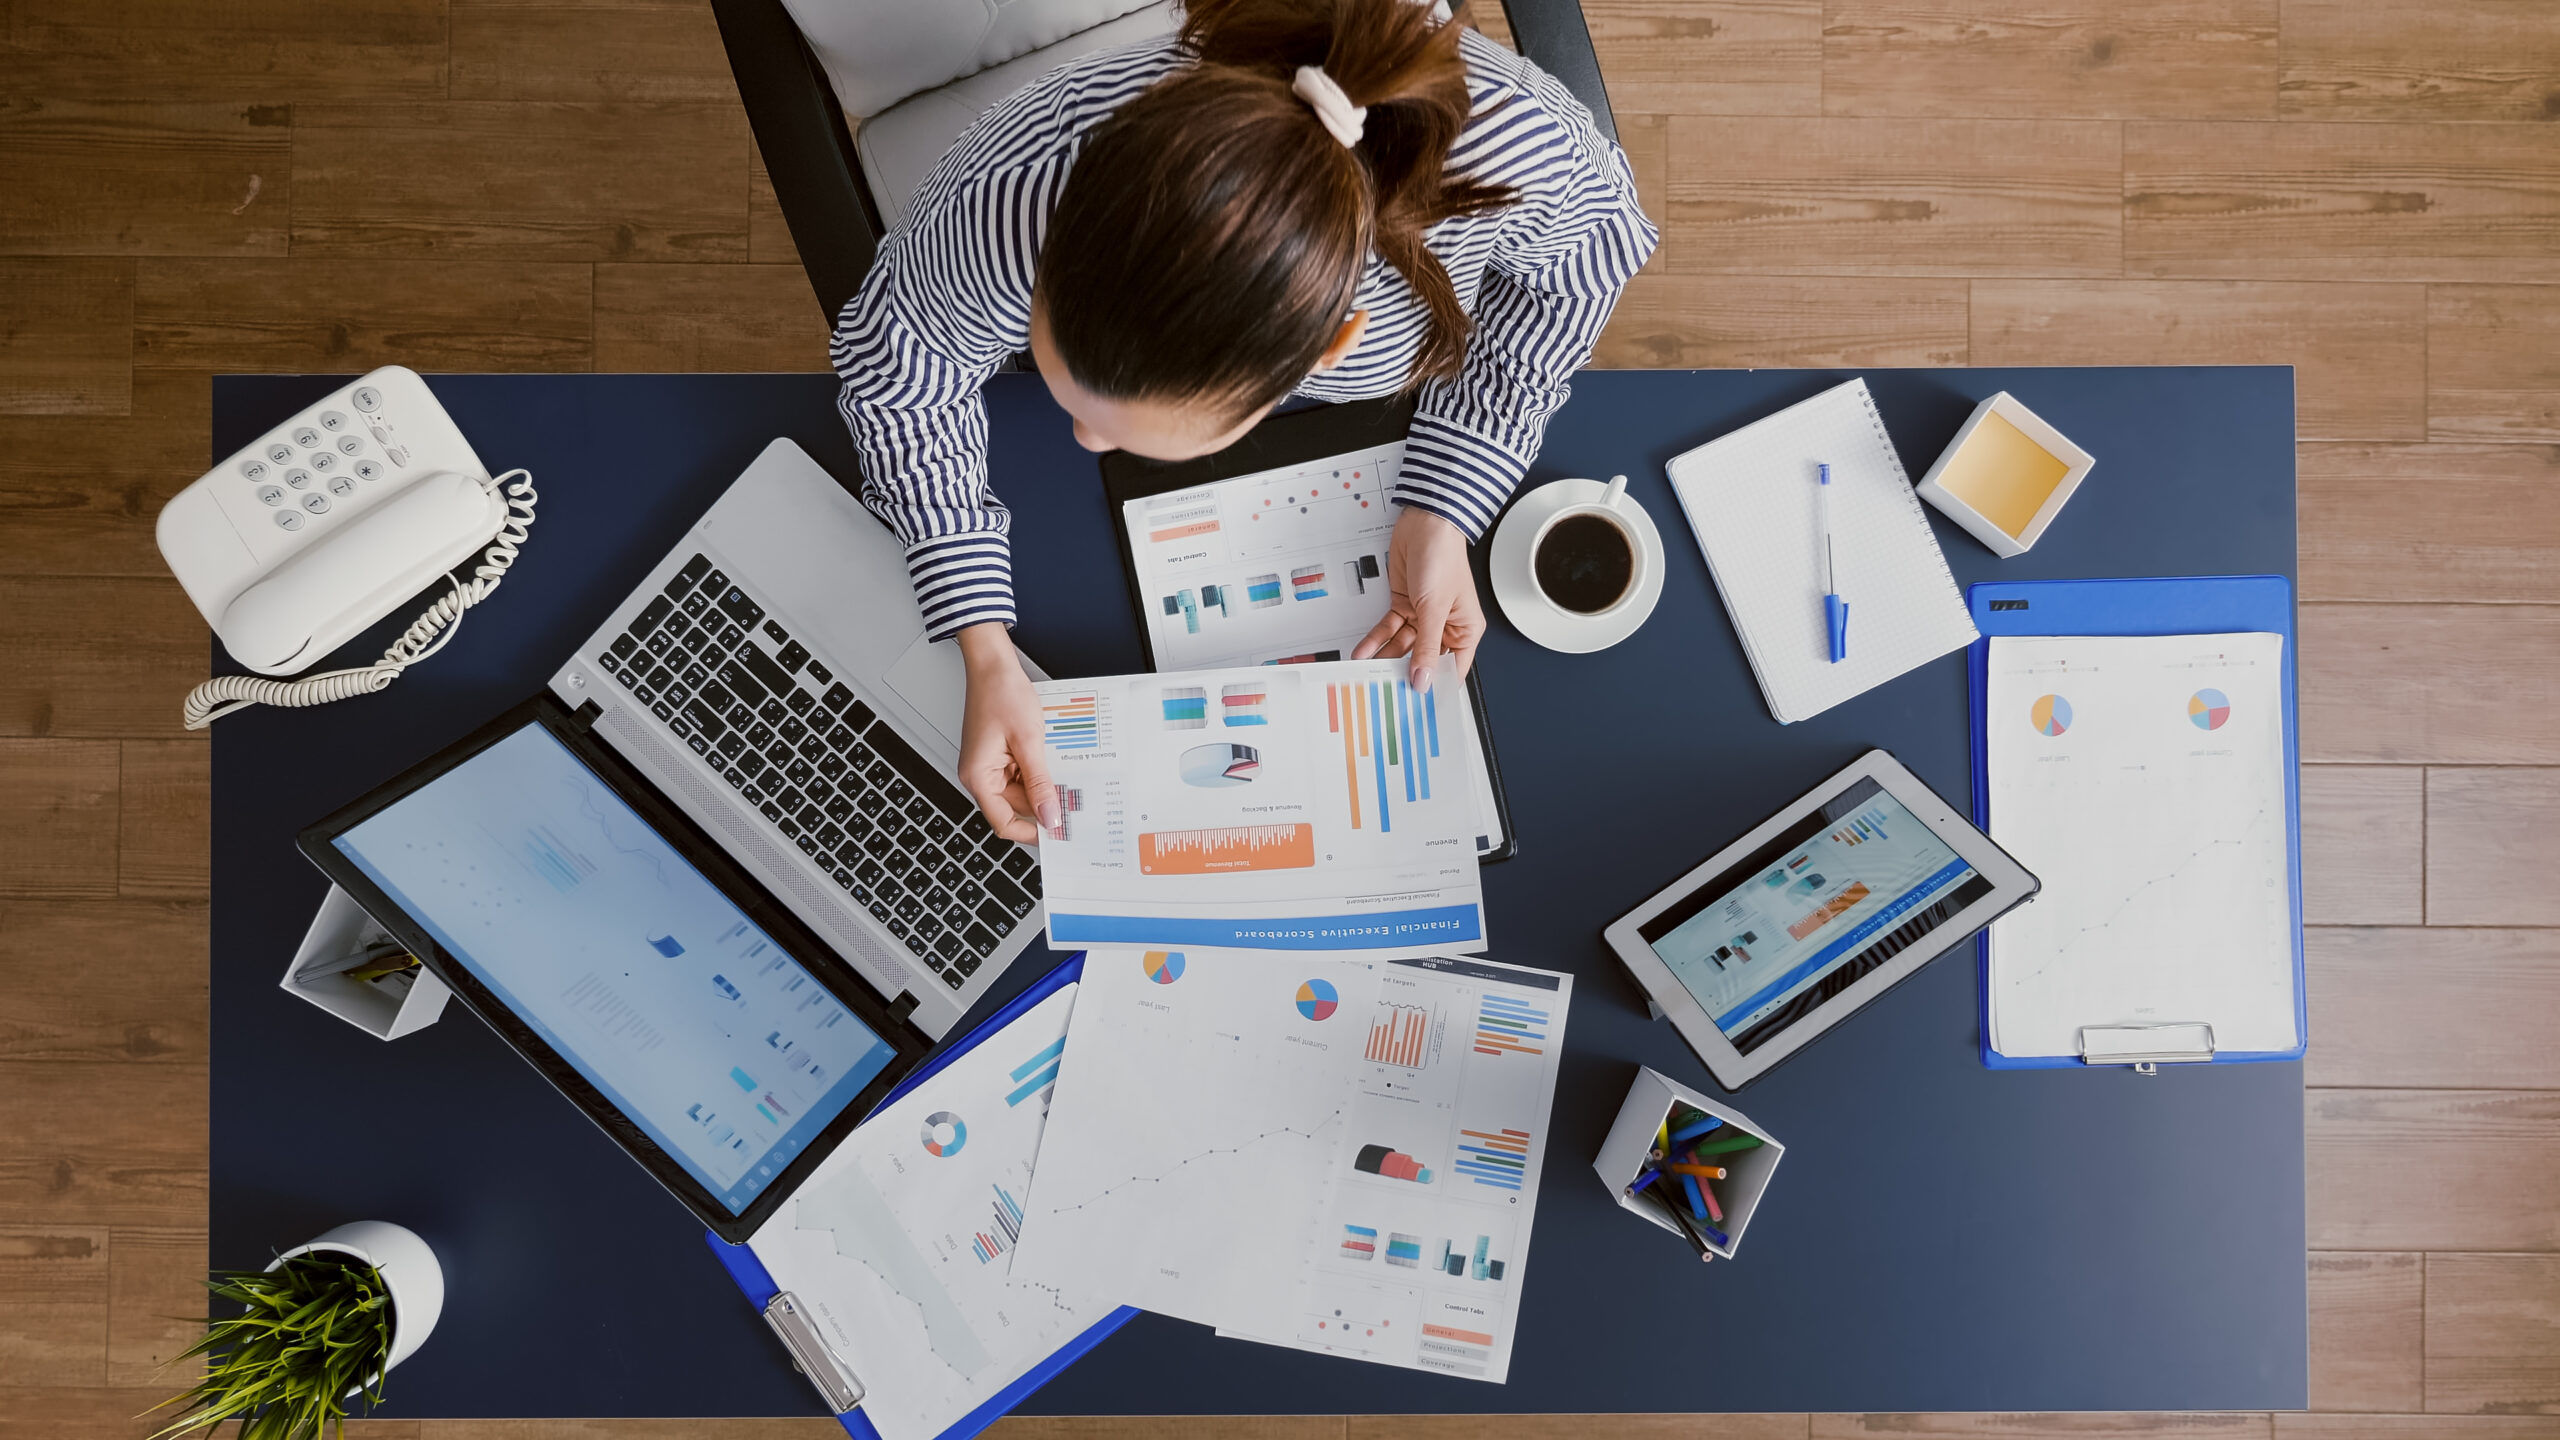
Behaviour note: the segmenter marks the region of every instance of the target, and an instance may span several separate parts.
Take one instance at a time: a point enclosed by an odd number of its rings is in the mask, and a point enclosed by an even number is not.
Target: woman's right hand
[[[996,831],[1009,840],[1036,844],[1039,828],[1058,833],[1060,812],[1042,754],[1037,696],[1002,623],[986,622],[960,630],[956,640],[963,654],[967,680],[959,779]]]

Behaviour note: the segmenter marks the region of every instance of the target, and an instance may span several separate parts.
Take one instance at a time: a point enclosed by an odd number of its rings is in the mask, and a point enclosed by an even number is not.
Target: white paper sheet
[[[1463,777],[1475,748],[1471,709],[1447,660],[1428,694],[1407,685],[1403,660],[1211,670],[1039,683],[1047,757],[1066,831],[1041,838],[1041,857],[1049,939],[1060,948],[1100,945],[1295,951],[1370,959],[1481,951],[1485,934],[1475,849],[1475,802]]]
[[[1500,1383],[1507,1374],[1571,986],[1570,976],[1461,958],[1342,965],[1286,956],[1089,953],[1078,1017],[1024,1231],[1017,1274],[1216,1326],[1221,1334]]]
[[[828,1342],[870,1390],[862,1408],[885,1440],[931,1440],[1111,1311],[1087,1293],[1016,1282],[1010,1275],[1022,1200],[1028,1193],[1077,985],[1067,985],[856,1129],[749,1242],[776,1282],[815,1315]]]
[[[2079,1055],[2081,1026],[2210,1023],[2219,1052],[2283,1051],[2298,1044],[2282,720],[2282,636],[2255,633],[2158,637],[1992,637],[1987,695],[1990,834],[2043,882],[2039,897],[1992,925],[1989,1016],[1993,1046],[2007,1056]]]

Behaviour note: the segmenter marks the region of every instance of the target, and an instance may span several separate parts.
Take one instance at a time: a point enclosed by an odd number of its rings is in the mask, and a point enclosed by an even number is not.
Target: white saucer
[[[1597,652],[1628,638],[1647,621],[1661,596],[1665,558],[1661,537],[1649,515],[1632,496],[1622,497],[1620,513],[1629,521],[1644,555],[1643,574],[1634,593],[1612,611],[1596,616],[1576,615],[1554,606],[1538,593],[1532,576],[1531,543],[1548,518],[1563,509],[1602,501],[1609,487],[1600,480],[1562,478],[1521,496],[1504,516],[1493,539],[1488,568],[1494,594],[1503,613],[1526,638],[1550,650],[1572,654]]]

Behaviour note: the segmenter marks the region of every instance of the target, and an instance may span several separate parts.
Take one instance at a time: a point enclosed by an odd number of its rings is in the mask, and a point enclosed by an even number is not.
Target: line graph
[[[1342,1123],[1343,1113],[1338,1107],[1311,1131],[1283,1125],[1268,1129],[1232,1145],[1210,1147],[1179,1161],[1169,1168],[1155,1175],[1133,1176],[1116,1182],[1074,1203],[1044,1207],[1045,1213],[1059,1215],[1078,1213],[1135,1187],[1160,1185],[1181,1180],[1192,1166],[1220,1157],[1241,1155],[1263,1142],[1278,1136],[1292,1136],[1305,1141],[1317,1141]]]

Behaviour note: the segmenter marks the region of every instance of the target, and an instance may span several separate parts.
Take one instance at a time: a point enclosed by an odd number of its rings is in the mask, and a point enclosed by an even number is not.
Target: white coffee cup
[[[1548,516],[1533,535],[1529,548],[1529,579],[1538,598],[1557,615],[1572,620],[1597,620],[1617,613],[1644,591],[1655,558],[1627,514],[1635,503],[1626,499],[1627,477],[1622,474],[1611,478],[1604,495],[1595,500],[1565,507]]]

